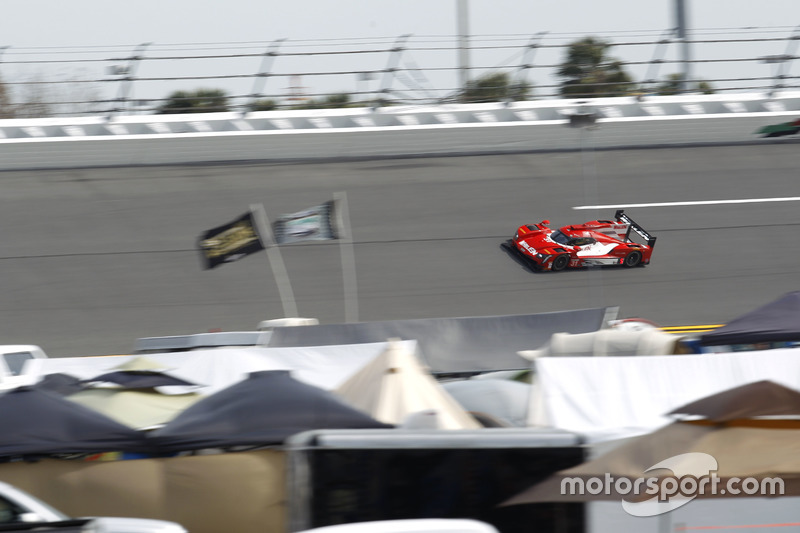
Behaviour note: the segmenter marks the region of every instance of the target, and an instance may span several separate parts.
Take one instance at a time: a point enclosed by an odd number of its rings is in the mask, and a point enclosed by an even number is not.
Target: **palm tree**
[[[228,99],[224,91],[217,89],[198,89],[190,92],[184,91],[176,91],[170,94],[166,102],[161,105],[157,112],[163,114],[200,113],[228,111]]]
[[[681,93],[681,87],[683,78],[683,74],[679,73],[675,73],[667,76],[665,81],[655,89],[658,95],[676,95]],[[696,91],[704,94],[714,94],[716,91],[710,83],[700,80],[697,84]]]
[[[565,96],[586,98],[608,96],[619,96],[631,93],[635,88],[631,78],[624,70],[622,62],[608,56],[608,52],[612,45],[608,42],[590,36],[574,42],[569,47],[566,59],[561,65],[556,75],[563,79],[560,93]]]
[[[505,101],[516,101],[527,100],[531,91],[531,87],[528,83],[514,82],[507,73],[501,72],[499,73],[490,73],[476,80],[469,81],[461,96],[461,101],[469,103]]]

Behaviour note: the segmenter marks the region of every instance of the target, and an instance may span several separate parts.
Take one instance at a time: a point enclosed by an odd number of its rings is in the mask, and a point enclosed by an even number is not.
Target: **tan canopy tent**
[[[670,412],[671,415],[699,416],[717,422],[727,422],[756,417],[775,416],[787,415],[791,416],[800,414],[800,392],[767,380],[764,380],[732,388],[714,395],[691,402]]]
[[[89,388],[67,396],[69,400],[99,412],[125,425],[135,429],[148,429],[161,426],[173,419],[180,413],[205,396],[195,393],[190,393],[169,395],[160,393],[152,389],[136,390],[130,390],[114,388]]]
[[[571,494],[564,490],[565,480],[574,479],[586,483],[595,478],[605,479],[606,475],[631,480],[654,477],[660,480],[680,474],[676,466],[669,470],[649,470],[663,461],[691,453],[711,455],[717,462],[716,475],[723,485],[732,479],[780,477],[783,481],[785,495],[800,495],[800,417],[800,393],[773,382],[763,381],[745,385],[707,397],[674,410],[673,414],[696,415],[690,420],[678,421],[649,434],[628,441],[602,456],[573,468],[560,471],[510,499],[504,505],[544,502],[566,502],[632,499],[630,493],[620,493],[616,484],[598,493]],[[697,498],[733,497],[729,494],[708,491]],[[738,497],[763,497],[763,494],[748,494],[741,492]],[[706,412],[713,418],[696,418]],[[741,406],[756,406],[743,410]]]
[[[261,450],[246,452],[166,458],[113,461],[93,461],[45,459],[35,462],[13,462],[0,464],[0,480],[22,488],[71,516],[128,516],[176,521],[193,533],[217,533],[230,531],[240,533],[286,532],[286,469],[284,452],[277,450]]]
[[[165,373],[171,368],[159,362],[143,356],[139,356],[114,367],[104,374],[83,381],[94,385],[67,396],[68,400],[101,413],[125,425],[135,429],[151,429],[162,426],[174,418],[184,410],[205,396],[195,392],[186,392],[187,388],[193,388],[193,384]],[[176,386],[180,387],[177,394],[165,394],[166,390],[174,390]],[[102,383],[115,385],[97,386]]]
[[[423,411],[435,413],[436,425],[441,429],[477,429],[483,426],[464,410],[436,380],[426,371],[413,352],[405,348],[401,342],[393,339],[389,343],[387,349],[341,385],[335,392],[349,404],[369,414],[382,422],[398,425],[406,421],[410,416]]]
[[[138,356],[111,368],[111,370],[118,371],[129,371],[133,372],[140,371],[165,372],[172,369],[170,367],[148,357],[142,356]]]

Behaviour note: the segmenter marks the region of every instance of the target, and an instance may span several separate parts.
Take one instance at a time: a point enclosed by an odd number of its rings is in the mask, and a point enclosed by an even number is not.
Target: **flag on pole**
[[[249,255],[265,249],[264,245],[256,228],[252,212],[248,212],[230,223],[208,230],[201,235],[198,241],[198,245],[202,257],[204,269],[212,269],[221,264],[235,261]]]
[[[283,215],[273,223],[273,234],[277,244],[287,244],[312,240],[334,240],[339,238],[335,220],[335,201],[331,200],[323,204],[295,213]]]

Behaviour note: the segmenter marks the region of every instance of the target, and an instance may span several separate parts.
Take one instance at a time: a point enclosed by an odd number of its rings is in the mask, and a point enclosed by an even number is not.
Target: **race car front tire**
[[[553,261],[551,268],[552,271],[560,271],[564,269],[569,263],[570,258],[568,254],[563,254],[556,257]]]
[[[641,252],[637,251],[633,251],[626,255],[623,261],[623,266],[630,268],[638,266],[642,260],[642,256]]]

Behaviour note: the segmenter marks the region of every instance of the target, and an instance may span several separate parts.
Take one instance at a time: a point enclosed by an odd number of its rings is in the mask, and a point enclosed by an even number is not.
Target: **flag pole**
[[[299,316],[296,303],[287,270],[284,263],[279,247],[275,242],[274,236],[263,204],[251,204],[250,209],[258,232],[265,247],[267,256],[270,262],[272,271],[274,275],[281,299],[283,308],[284,316],[286,318]]]
[[[345,321],[349,323],[358,322],[358,300],[354,248],[349,216],[349,210],[346,192],[336,192],[334,196],[336,207],[337,226],[340,233],[339,238],[339,244],[342,268],[345,309]]]

